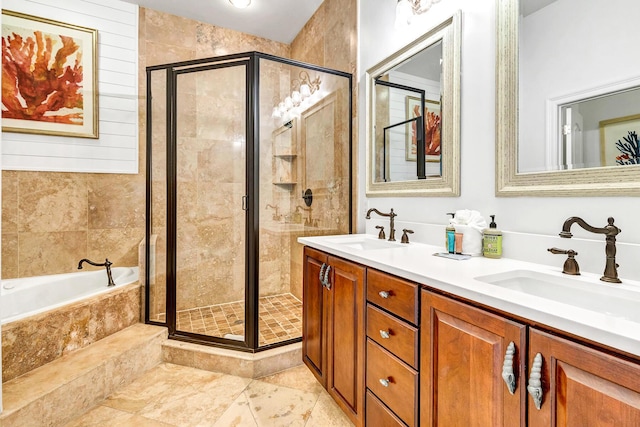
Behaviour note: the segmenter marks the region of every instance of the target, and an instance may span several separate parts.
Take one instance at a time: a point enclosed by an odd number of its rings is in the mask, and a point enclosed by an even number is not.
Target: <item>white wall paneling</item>
[[[118,173],[138,173],[138,80],[137,76],[138,62],[138,6],[116,0],[106,1],[94,0],[3,0],[2,8],[9,10],[98,30],[98,93],[99,139],[94,139],[2,132],[2,169],[7,170],[25,170]]]

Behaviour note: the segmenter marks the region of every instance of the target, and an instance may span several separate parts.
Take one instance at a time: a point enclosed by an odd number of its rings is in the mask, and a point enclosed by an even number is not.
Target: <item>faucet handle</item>
[[[414,233],[414,231],[409,229],[403,229],[403,234],[401,238],[401,243],[405,243],[408,244],[409,242],[409,238],[407,233],[412,234]]]
[[[384,230],[384,226],[378,225],[379,226],[375,226],[375,228],[380,230],[378,235],[378,239],[382,239],[383,240],[386,238]]]
[[[554,254],[565,254],[568,256],[563,266],[563,273],[570,275],[580,275],[579,266],[575,257],[579,253],[571,249],[566,250],[553,247],[548,249],[548,251]]]

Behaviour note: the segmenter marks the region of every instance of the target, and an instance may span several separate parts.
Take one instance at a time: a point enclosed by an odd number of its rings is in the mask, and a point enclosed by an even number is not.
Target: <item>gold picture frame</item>
[[[628,153],[620,151],[617,144],[629,145],[627,139],[632,137],[631,132],[635,133],[636,139],[640,133],[640,114],[636,114],[612,119],[604,120],[599,122],[600,136],[600,156],[602,166],[616,166],[628,164],[638,164],[638,158],[630,159]],[[635,142],[637,145],[637,138]]]
[[[441,115],[440,102],[429,100],[425,100],[425,117],[429,117],[429,114],[433,114],[437,122],[435,126],[429,121],[425,121],[424,125],[425,129],[425,149],[427,162],[439,162],[441,158],[440,145],[441,147]],[[415,128],[416,120],[414,122],[407,124],[405,158],[406,161],[416,161],[417,144]],[[406,120],[412,119],[416,117],[420,114],[420,98],[416,97],[406,96]]]
[[[3,65],[2,88],[2,131],[11,132],[91,138],[98,138],[97,49],[97,30],[64,23],[8,10],[2,10],[2,35]]]

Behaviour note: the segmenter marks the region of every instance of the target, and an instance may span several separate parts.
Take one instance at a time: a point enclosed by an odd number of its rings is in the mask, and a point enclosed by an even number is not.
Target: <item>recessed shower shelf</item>
[[[292,186],[297,184],[297,182],[275,182],[272,184],[276,185],[287,186]]]

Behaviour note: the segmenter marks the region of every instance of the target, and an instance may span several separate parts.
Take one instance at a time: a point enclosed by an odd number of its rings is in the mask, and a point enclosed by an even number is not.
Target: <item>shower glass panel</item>
[[[177,231],[176,248],[176,330],[215,337],[245,341],[245,230],[246,216],[243,207],[246,185],[246,63],[238,63],[186,69],[178,72],[176,80],[176,180],[177,211],[176,220]]]
[[[260,60],[260,124],[260,170],[259,311],[259,345],[264,346],[301,337],[302,293],[302,245],[297,243],[297,238],[301,236],[349,233],[349,191],[350,81],[344,77],[283,63]],[[280,102],[293,105],[288,111],[275,111]],[[312,193],[312,199],[303,199],[305,192]]]
[[[166,207],[167,179],[166,145],[167,137],[167,110],[166,106],[167,88],[167,70],[159,70],[147,76],[147,86],[153,90],[149,100],[147,127],[149,136],[147,152],[154,154],[147,157],[148,180],[147,185],[147,228],[148,264],[148,273],[146,286],[148,290],[147,300],[145,305],[146,317],[152,321],[159,322],[166,322],[166,272],[167,242],[166,237],[167,231],[165,205]]]
[[[352,79],[350,74],[256,52],[238,54],[147,67],[147,181],[146,322],[168,326],[170,338],[253,352],[301,341],[302,297],[302,246],[296,239],[302,236],[351,233],[351,187]]]

